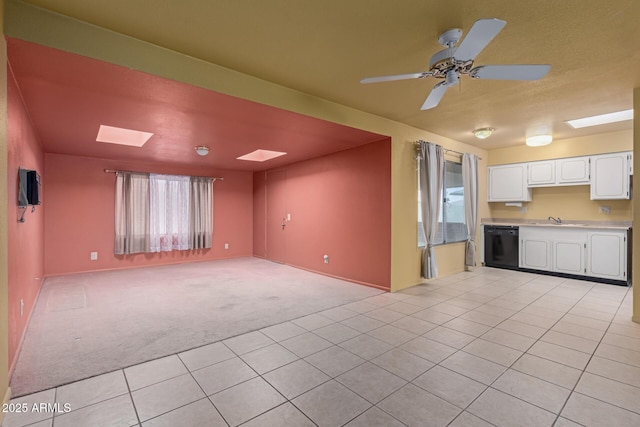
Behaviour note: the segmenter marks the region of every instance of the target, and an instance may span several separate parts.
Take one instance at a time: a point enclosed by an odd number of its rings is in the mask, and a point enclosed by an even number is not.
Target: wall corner
[[[633,130],[633,152],[634,150],[633,162],[634,170],[640,166],[640,137],[640,87],[636,87],[633,91],[634,119]],[[632,278],[640,277],[640,232],[632,232]],[[632,290],[633,308],[632,321],[640,323],[640,286],[633,286]],[[640,224],[640,195],[636,194],[632,201],[632,225]],[[640,189],[640,174],[636,173],[633,176],[633,180],[632,184],[635,189]]]

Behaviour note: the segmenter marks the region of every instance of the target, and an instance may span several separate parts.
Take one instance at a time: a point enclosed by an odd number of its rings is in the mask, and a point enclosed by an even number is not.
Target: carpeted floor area
[[[256,258],[237,259],[94,273],[87,273],[49,278],[44,283],[30,322],[11,383],[13,395],[20,396],[176,353],[378,294],[382,291]]]

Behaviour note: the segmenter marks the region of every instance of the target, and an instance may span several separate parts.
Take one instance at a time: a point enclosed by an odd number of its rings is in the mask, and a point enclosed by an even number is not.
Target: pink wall
[[[45,219],[45,274],[50,275],[196,261],[228,258],[252,255],[252,172],[228,171],[215,171],[207,169],[116,161],[47,153],[45,157],[46,183],[47,187]],[[215,181],[214,186],[214,221],[213,248],[205,250],[164,252],[151,254],[114,255],[114,205],[115,175],[103,172],[105,168],[175,174],[224,177],[224,181]],[[98,260],[90,261],[91,251],[98,251]],[[224,243],[229,243],[229,250],[224,249]]]
[[[295,266],[330,275],[390,289],[391,266],[391,142],[387,139],[381,141],[287,166],[286,204],[292,220],[286,225],[286,263]],[[265,172],[254,173],[254,256],[266,256],[264,235],[265,213]],[[323,262],[324,253],[330,256],[329,265]]]
[[[264,258],[266,257],[265,219],[266,207],[265,172],[253,173],[253,255],[257,257]]]
[[[8,339],[10,374],[13,369],[26,327],[41,285],[44,271],[44,212],[46,204],[46,181],[42,148],[32,126],[11,71],[8,69],[7,88],[7,109],[8,159],[7,164],[8,188],[8,317],[9,334]],[[34,213],[30,208],[26,211],[24,224],[17,222],[23,211],[17,207],[18,193],[18,169],[21,166],[27,169],[37,170],[43,179],[42,194],[43,205],[37,207]],[[22,316],[20,312],[20,300],[24,303]]]

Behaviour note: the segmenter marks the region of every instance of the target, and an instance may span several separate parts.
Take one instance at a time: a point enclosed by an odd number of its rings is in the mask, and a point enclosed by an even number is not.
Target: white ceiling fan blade
[[[509,80],[537,80],[545,76],[550,69],[550,65],[544,64],[544,65],[493,65],[480,66],[473,68],[470,72],[471,78],[486,79]]]
[[[462,61],[473,60],[493,39],[502,29],[506,25],[506,21],[498,19],[492,18],[490,19],[481,19],[476,21],[455,51],[455,58]]]
[[[422,106],[420,110],[425,110],[433,108],[437,106],[441,100],[448,88],[447,83],[443,81],[435,85]]]
[[[360,81],[360,83],[364,84],[382,82],[402,80],[413,79],[417,79],[427,77],[432,75],[432,73],[427,71],[427,72],[414,73],[410,74],[395,75],[387,76],[375,77],[365,78]]]

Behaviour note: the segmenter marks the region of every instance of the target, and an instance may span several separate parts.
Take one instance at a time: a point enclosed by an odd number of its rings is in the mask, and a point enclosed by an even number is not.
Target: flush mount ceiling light
[[[207,156],[210,150],[209,147],[205,146],[196,146],[194,148],[197,154],[201,156]]]
[[[484,127],[486,128],[481,128],[473,130],[472,132],[475,136],[476,138],[484,140],[491,136],[495,129],[491,127]]]
[[[287,154],[286,152],[281,152],[266,150],[259,149],[255,151],[239,157],[236,159],[240,160],[253,161],[261,162],[275,158]]]
[[[130,146],[141,147],[146,143],[153,134],[153,133],[139,131],[123,128],[115,127],[104,125],[100,125],[99,131],[97,136],[96,141],[100,142],[124,145]]]
[[[629,120],[633,120],[633,109],[629,109],[631,110],[627,110],[610,113],[588,117],[577,119],[565,121],[568,125],[575,129],[580,128],[593,126],[612,123]]]
[[[553,139],[552,135],[548,134],[542,134],[544,135],[539,135],[531,136],[526,138],[526,145],[534,147],[547,145],[551,143]]]

